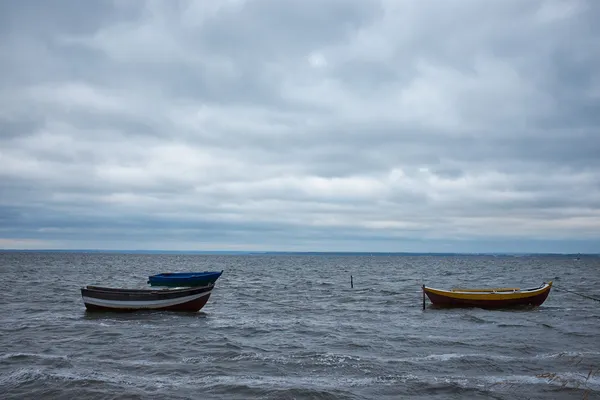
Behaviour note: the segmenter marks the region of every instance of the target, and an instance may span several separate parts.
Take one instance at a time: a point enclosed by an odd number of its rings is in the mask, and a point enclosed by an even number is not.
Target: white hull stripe
[[[100,299],[84,296],[83,297],[84,303],[103,307],[120,308],[147,308],[151,309],[156,308],[160,308],[178,305],[193,301],[208,295],[212,292],[208,291],[199,294],[183,297],[172,299],[145,301],[132,301],[112,300]]]

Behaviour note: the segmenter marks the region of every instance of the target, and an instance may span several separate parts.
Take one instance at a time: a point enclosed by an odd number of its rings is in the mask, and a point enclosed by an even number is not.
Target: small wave
[[[433,354],[415,357],[395,358],[389,358],[384,361],[394,363],[407,362],[426,362],[430,361],[437,362],[447,362],[457,360],[483,359],[487,360],[508,362],[525,361],[529,361],[532,359],[552,359],[565,357],[566,358],[582,358],[600,355],[600,352],[595,352],[570,352],[546,353],[530,356],[508,356],[495,354],[479,353],[451,353]]]
[[[533,356],[535,358],[547,359],[558,358],[564,358],[562,357],[571,358],[578,358],[592,356],[599,356],[600,352],[593,351],[583,352],[567,351],[562,352],[546,353]]]
[[[385,384],[392,385],[415,377],[411,375],[407,376],[392,376],[359,377],[345,376],[340,377],[332,376],[322,376],[318,375],[308,376],[276,376],[247,375],[243,376],[214,376],[212,382],[204,382],[210,386],[217,386],[221,385],[236,386],[242,385],[250,387],[275,388],[333,389],[343,387],[354,387],[367,386],[375,384]]]
[[[6,354],[0,355],[0,360],[4,361],[17,360],[42,359],[40,360],[55,360],[68,361],[70,356],[62,355],[56,355],[33,353],[8,353]]]
[[[475,338],[464,336],[455,339],[447,336],[427,335],[425,337],[427,341],[432,342],[439,346],[453,346],[462,345],[467,346],[471,344],[470,340],[474,340]],[[423,337],[419,336],[414,337],[408,337],[406,338],[415,341],[413,342],[419,343],[423,341]]]
[[[67,368],[72,367],[72,360],[70,357],[63,355],[53,355],[29,353],[11,353],[0,356],[1,363],[13,366],[27,365],[46,366],[54,368]]]
[[[362,343],[352,342],[347,343],[347,345],[348,349],[371,349],[374,348],[370,345]]]
[[[139,359],[140,360],[126,359],[121,360],[115,359],[104,359],[94,359],[94,362],[109,364],[113,364],[125,366],[159,366],[178,365],[180,362],[172,361],[158,361]]]
[[[498,361],[512,361],[517,359],[514,357],[498,355],[494,355],[475,353],[468,354],[454,353],[448,353],[444,354],[432,354],[418,357],[390,358],[385,361],[391,363],[400,363],[409,362],[418,363],[431,361],[436,363],[460,360],[483,359]]]
[[[280,356],[274,355],[250,352],[248,353],[238,354],[234,356],[228,358],[228,360],[233,361],[264,361],[274,363],[286,364],[290,363],[290,357],[286,356],[278,355]]]
[[[548,385],[557,386],[562,388],[579,389],[589,389],[595,391],[600,390],[600,376],[591,376],[581,373],[566,372],[562,373],[555,373],[549,372],[547,373],[541,373],[534,375],[497,376],[481,378],[485,381],[493,386],[500,386],[505,385],[509,386],[516,385]]]
[[[420,360],[431,361],[449,361],[459,359],[471,358],[476,357],[481,357],[481,355],[477,354],[465,354],[450,353],[446,354],[434,354],[430,355],[420,358]],[[413,360],[415,359],[414,357]]]
[[[48,381],[77,382],[78,384],[85,383],[86,385],[95,384],[103,385],[108,384],[119,385],[142,388],[155,387],[171,387],[183,384],[193,384],[193,377],[178,377],[170,376],[166,377],[156,376],[147,376],[129,375],[122,373],[90,370],[78,368],[77,370],[71,369],[55,369],[47,370],[40,368],[21,368],[5,376],[0,376],[0,386],[11,386],[16,387],[30,383],[35,383],[38,385],[45,385]]]
[[[516,323],[514,324],[509,323],[501,323],[497,324],[497,327],[504,328],[522,328],[528,326],[524,324],[520,324]]]
[[[42,378],[43,376],[42,368],[20,368],[8,374],[4,375],[0,375],[0,387],[6,388],[7,387],[15,386],[31,381],[35,381]]]
[[[224,347],[231,349],[240,350],[242,349],[242,346],[239,345],[231,342],[231,341],[228,340],[224,345]]]
[[[247,352],[226,358],[232,361],[249,361],[256,360],[272,362],[283,364],[297,364],[326,367],[339,367],[346,366],[350,364],[356,364],[362,361],[361,357],[351,355],[331,353],[304,353],[284,355],[279,355],[266,353],[248,352]],[[221,356],[219,359],[223,359]]]
[[[109,384],[121,386],[134,387],[145,390],[155,389],[190,388],[196,388],[199,384],[207,388],[225,385],[232,387],[244,386],[266,388],[298,388],[309,389],[314,388],[323,389],[353,386],[363,386],[375,383],[382,383],[393,384],[404,378],[399,376],[393,377],[373,377],[369,378],[359,377],[305,376],[307,377],[287,376],[243,375],[239,376],[225,375],[197,376],[186,375],[172,376],[149,376],[103,371],[95,371],[84,369],[60,369],[44,370],[40,368],[22,368],[4,376],[0,376],[0,385],[4,387],[21,385],[34,382],[39,385],[43,385],[49,381],[73,382],[104,385]]]
[[[479,323],[480,324],[489,323],[491,322],[484,319],[471,314],[465,314],[461,316],[461,319],[464,320],[471,322]]]
[[[330,366],[338,366],[343,365],[349,363],[355,363],[361,361],[361,358],[357,356],[339,354],[331,353],[325,353],[323,354],[316,354],[310,357],[313,363],[317,365]]]
[[[285,388],[287,389],[277,389],[267,390],[260,394],[260,398],[270,398],[283,399],[281,398],[290,399],[299,399],[304,398],[318,400],[335,400],[354,399],[357,397],[346,391],[337,389],[331,389],[327,390],[323,389]]]
[[[385,295],[397,295],[406,294],[403,292],[395,291],[383,289],[381,291],[380,289],[380,294]]]
[[[260,389],[262,393],[272,393],[292,390],[312,393],[318,398],[319,394],[325,396],[333,390],[345,390],[356,387],[373,387],[407,385],[406,390],[410,387],[421,392],[454,392],[462,390],[500,390],[508,388],[513,389],[515,385],[543,385],[564,386],[568,388],[579,388],[584,387],[597,391],[600,387],[600,378],[594,377],[587,379],[575,373],[557,374],[562,381],[553,374],[498,376],[469,377],[461,375],[433,376],[409,374],[385,374],[370,376],[363,374],[352,376],[337,376],[330,374],[303,376],[293,376],[212,374],[210,376],[176,375],[163,376],[159,375],[139,375],[128,372],[95,371],[87,369],[61,369],[43,370],[39,368],[24,368],[15,371],[8,375],[0,377],[0,385],[4,388],[34,383],[38,385],[60,385],[63,381],[71,387],[84,385],[101,387],[106,391],[108,385],[124,388],[135,388],[156,395],[156,391],[167,392],[174,390],[194,390],[200,385],[208,392],[228,393],[256,389]]]
[[[182,360],[183,363],[188,364],[196,364],[200,363],[201,364],[209,362],[212,362],[214,359],[214,357],[206,356],[199,356],[197,357],[184,357]]]

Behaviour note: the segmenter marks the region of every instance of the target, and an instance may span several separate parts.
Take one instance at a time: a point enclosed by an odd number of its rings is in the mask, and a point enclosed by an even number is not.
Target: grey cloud
[[[454,247],[471,250],[495,245],[504,248],[546,248],[540,240],[562,240],[565,248],[590,248],[600,233],[599,128],[600,59],[598,46],[600,9],[595,2],[450,1],[415,4],[390,1],[316,1],[312,2],[237,1],[99,2],[84,7],[77,2],[1,4],[0,34],[5,44],[0,50],[0,165],[0,243],[29,239],[52,246],[96,246],[166,247],[241,248],[325,250],[354,249],[405,250]]]
[[[370,22],[381,13],[376,2],[355,0],[343,1],[338,0],[323,2],[312,0],[300,3],[288,3],[275,0],[258,0],[244,3],[244,7],[234,7],[217,14],[216,18],[208,20],[198,31],[194,32],[204,45],[218,53],[224,53],[255,62],[266,56],[268,60],[280,60],[288,64],[290,55],[304,57],[316,47],[322,47],[345,39],[355,30]]]
[[[54,34],[58,32],[69,32],[75,34],[83,34],[92,32],[106,24],[115,22],[116,13],[112,1],[99,1],[89,4],[73,0],[61,0],[55,3],[51,3],[40,0],[27,0],[15,3],[1,2],[0,7],[0,34],[6,35],[15,34],[33,35],[43,40],[47,34]]]

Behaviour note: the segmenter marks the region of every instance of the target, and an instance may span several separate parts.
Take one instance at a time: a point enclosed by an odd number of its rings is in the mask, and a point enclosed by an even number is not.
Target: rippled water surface
[[[600,257],[517,256],[446,256],[250,255],[246,256],[43,253],[0,253],[0,392],[3,399],[23,398],[238,399],[455,399],[592,399],[600,397],[600,303],[560,290],[564,288],[600,298]],[[102,314],[85,312],[79,288],[88,284],[124,287],[146,287],[147,276],[161,271],[224,270],[207,305],[198,314],[165,313]],[[437,287],[489,285],[531,287],[553,279],[556,287],[538,310],[490,311],[478,309],[440,310],[422,307],[421,284]],[[350,288],[350,274],[354,279],[354,288]]]

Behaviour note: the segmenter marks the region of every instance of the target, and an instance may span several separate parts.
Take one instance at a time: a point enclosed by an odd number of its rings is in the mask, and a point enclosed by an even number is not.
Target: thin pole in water
[[[423,310],[425,310],[426,306],[425,288],[425,285],[422,285],[423,303]]]
[[[353,288],[353,277],[351,274],[351,288]]]

